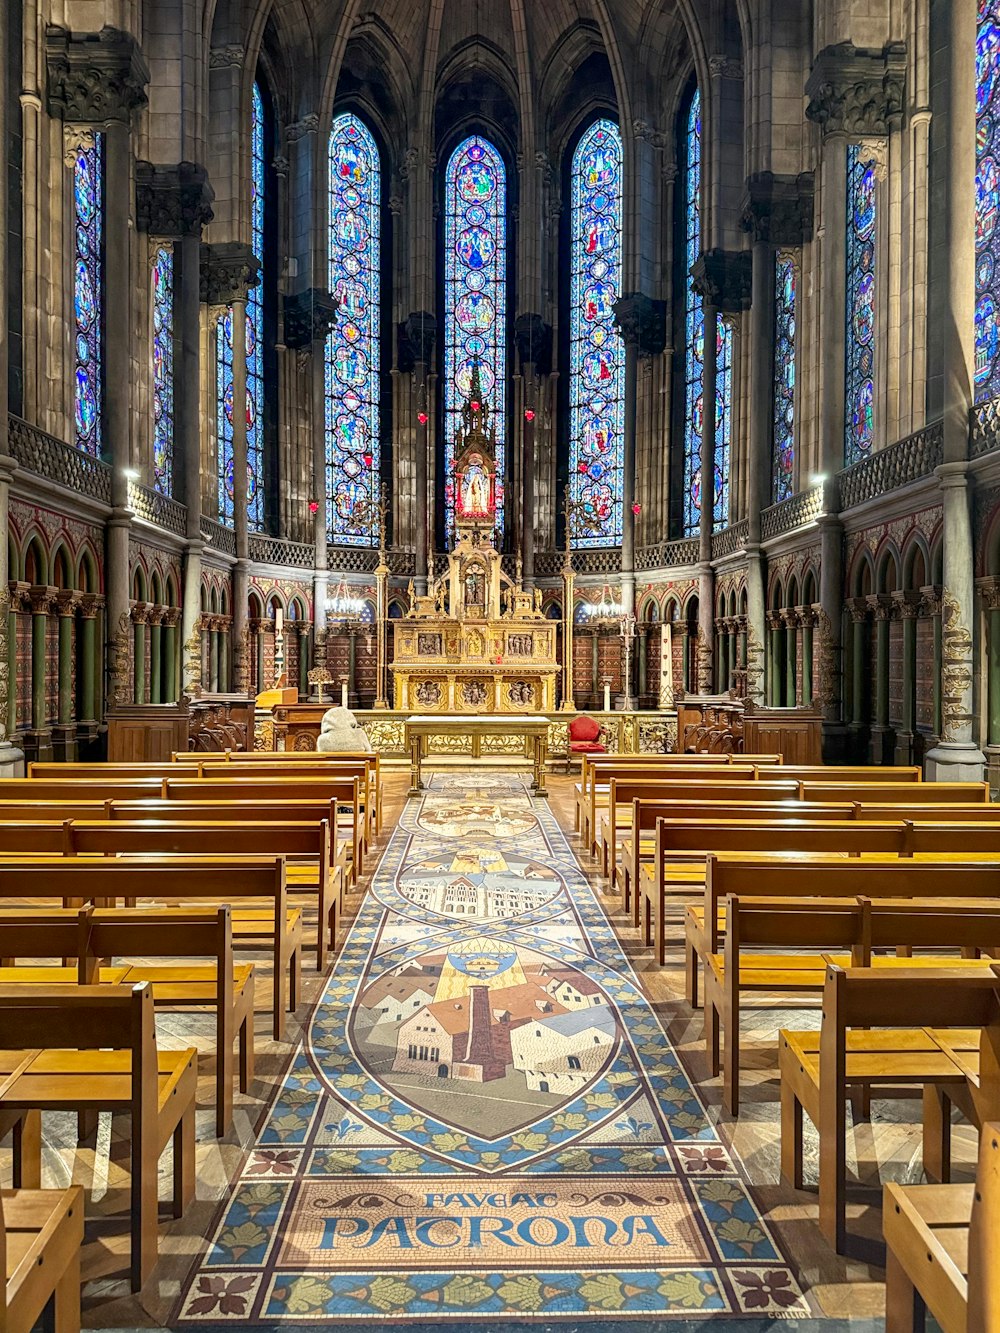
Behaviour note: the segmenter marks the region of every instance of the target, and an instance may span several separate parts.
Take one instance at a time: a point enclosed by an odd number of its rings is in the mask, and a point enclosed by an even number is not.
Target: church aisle
[[[186,1284],[172,1324],[347,1322],[369,1317],[463,1323],[478,1315],[514,1319],[718,1315],[803,1317],[809,1306],[696,1093],[546,802],[531,799],[525,780],[506,772],[451,772],[433,775],[423,796],[408,803],[284,1083],[215,1228],[212,1245]]]

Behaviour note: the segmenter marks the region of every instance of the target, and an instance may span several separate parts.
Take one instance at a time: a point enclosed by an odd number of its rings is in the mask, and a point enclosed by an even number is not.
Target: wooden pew
[[[2,1323],[5,1333],[29,1333],[49,1310],[52,1318],[46,1323],[59,1333],[79,1333],[81,1318],[81,1289],[80,1256],[84,1233],[84,1203],[82,1187],[72,1186],[62,1189],[17,1189],[0,1191],[0,1258],[5,1276],[5,1298]]]
[[[919,1096],[925,1085],[965,1083],[965,1076],[935,1035],[951,1028],[993,1028],[983,1050],[996,1049],[1000,1032],[1000,1002],[997,977],[953,969],[844,969],[830,964],[824,986],[821,1032],[780,1031],[779,1039],[782,1175],[797,1189],[803,1185],[803,1115],[807,1115],[819,1131],[819,1220],[824,1236],[838,1253],[857,1253],[871,1260],[871,1246],[861,1246],[848,1234],[846,1222],[846,1106],[849,1085],[858,1085],[868,1095],[876,1088],[910,1088]]]
[[[938,803],[951,802],[972,803],[989,803],[989,783],[964,783],[866,783],[862,780],[852,783],[839,783],[835,781],[812,782],[808,781],[800,783],[799,799],[807,801],[831,801],[858,800],[863,803]]]
[[[343,912],[339,876],[333,873],[329,821],[290,823],[195,821],[183,822],[168,820],[129,822],[118,820],[97,822],[69,821],[64,827],[64,854],[74,856],[252,856],[285,858],[287,892],[307,892],[317,903],[317,970],[325,970],[330,943],[335,943]],[[314,873],[291,882],[291,866],[298,862],[315,868]],[[0,854],[11,850],[8,846],[9,826],[0,825]],[[27,832],[22,832],[21,843],[31,842]],[[44,850],[22,846],[13,850]]]
[[[639,774],[621,779],[610,777],[606,788],[603,783],[592,786],[586,820],[589,842],[584,838],[584,844],[593,855],[598,852],[597,823],[599,812],[610,807],[612,780],[635,788],[641,785],[645,794],[665,800],[686,799],[690,801],[728,799],[735,801],[743,800],[795,798],[798,793],[798,784],[794,782],[762,784],[759,792],[770,793],[768,797],[755,795],[759,787],[752,776],[735,767],[727,774],[717,771],[708,778],[699,773],[697,779],[684,776]]]
[[[345,893],[352,878],[350,857],[355,835],[352,824],[344,822],[336,800],[284,800],[267,802],[228,800],[189,802],[160,800],[113,802],[106,803],[107,818],[132,822],[152,821],[245,823],[253,821],[259,824],[288,823],[318,823],[324,820],[330,825],[332,846],[331,857],[335,872],[339,870],[341,883]],[[293,892],[297,877],[294,865],[289,872],[289,888]]]
[[[154,1007],[163,1013],[207,1006],[215,1011],[217,1038],[216,1079],[216,1133],[223,1136],[232,1124],[233,1043],[239,1041],[241,1091],[247,1092],[253,1079],[254,1053],[253,1009],[255,965],[234,964],[230,907],[215,908],[59,909],[36,907],[0,908],[0,955],[6,963],[19,958],[76,958],[75,966],[0,966],[0,985],[32,984],[133,985],[146,980],[154,986]],[[126,958],[130,955],[179,959],[212,958],[211,964],[174,963],[168,966],[143,963],[102,964],[105,958]]]
[[[705,975],[706,1048],[711,1074],[717,1076],[720,1066],[720,1037],[724,1037],[723,1103],[732,1116],[739,1113],[740,1001],[745,991],[780,998],[823,991],[827,964],[914,968],[924,965],[990,970],[990,960],[975,958],[947,960],[935,955],[919,959],[876,956],[876,949],[946,948],[971,952],[1000,949],[1000,903],[948,904],[937,900],[805,899],[801,900],[731,899],[726,901],[726,933],[723,953],[709,955]],[[770,950],[764,953],[742,953],[744,947]]]
[[[201,771],[205,772],[208,767],[217,766],[220,760],[231,767],[249,773],[256,771],[269,776],[279,776],[293,768],[296,772],[322,772],[325,768],[364,764],[366,773],[366,802],[370,800],[375,819],[374,831],[379,834],[382,829],[382,800],[383,790],[380,758],[377,753],[364,751],[327,753],[283,751],[269,752],[227,752],[220,755],[207,755],[202,758]]]
[[[996,1262],[996,1239],[1000,1232],[1000,1123],[985,1124],[980,1140],[976,1183],[944,1186],[887,1184],[883,1192],[883,1230],[887,1248],[885,1333],[916,1333],[924,1328],[926,1311],[930,1312],[944,1333],[1000,1333],[1000,1275]]]
[[[157,1261],[158,1161],[168,1142],[173,1141],[173,1210],[179,1217],[195,1192],[195,1109],[197,1052],[192,1048],[174,1052],[157,1049],[152,988],[147,982],[134,986],[0,986],[0,1050],[25,1053],[21,1064],[3,1086],[3,1103],[15,1109],[128,1113],[131,1117],[131,1286],[140,1291]],[[90,1048],[99,1039],[101,1050]]]
[[[292,1011],[298,1006],[302,934],[301,908],[288,908],[284,860],[280,857],[148,857],[139,858],[45,857],[26,859],[8,858],[0,862],[0,899],[37,899],[106,906],[125,898],[166,902],[215,902],[236,905],[233,914],[234,949],[271,952],[274,964],[273,1033],[275,1040],[282,1040],[285,1026],[285,996]],[[251,908],[243,903],[261,904]]]
[[[621,884],[624,910],[633,912],[633,925],[639,925],[638,909],[631,890],[633,882],[637,884],[641,865],[654,860],[656,823],[661,817],[669,822],[699,820],[718,822],[723,820],[742,819],[752,812],[754,819],[769,820],[800,819],[809,822],[832,820],[846,821],[855,817],[857,806],[847,803],[825,805],[792,801],[754,803],[749,811],[746,803],[666,801],[638,797],[634,802],[630,830],[620,842],[620,851],[613,887]],[[889,815],[882,822],[890,822],[897,816]]]
[[[843,784],[857,782],[864,786],[875,784],[905,785],[922,783],[922,769],[916,766],[783,765],[779,771],[769,770],[761,772],[761,780],[768,780],[773,776],[778,776],[782,779],[793,778],[799,781]]]
[[[204,801],[235,800],[270,803],[279,800],[336,801],[351,810],[354,827],[354,838],[352,848],[352,878],[356,879],[363,869],[364,825],[360,809],[360,785],[357,778],[315,780],[307,778],[269,779],[240,778],[223,783],[223,780],[165,779],[161,795],[163,799],[191,804]]]
[[[865,800],[855,802],[855,818],[878,822],[899,817],[919,822],[957,822],[972,823],[977,822],[992,823],[1000,821],[1000,804],[978,801],[973,804],[958,802],[908,802],[884,803],[879,800]]]
[[[722,911],[726,898],[814,899],[818,898],[969,899],[1000,900],[1000,860],[917,862],[910,858],[866,859],[810,854],[793,859],[755,854],[710,854],[706,857],[704,903],[685,908],[685,945],[688,997],[697,997],[697,969],[709,954],[719,953],[724,917]]]
[[[662,967],[666,960],[666,885],[672,874],[678,854],[704,858],[707,882],[709,853],[757,855],[800,853],[805,858],[823,854],[840,858],[878,852],[899,856],[904,852],[906,834],[903,822],[877,824],[852,821],[824,821],[813,824],[789,819],[777,821],[736,820],[710,825],[700,821],[660,821],[656,825],[656,845],[653,861],[641,867],[635,891],[640,924],[644,930],[644,944],[653,944],[656,961]],[[688,968],[689,1002],[696,1002],[697,974]],[[758,895],[767,892],[763,882],[768,878],[769,870],[758,886]]]
[[[659,763],[629,764],[620,771],[617,764],[589,767],[585,788],[581,794],[580,831],[583,844],[592,854],[596,847],[597,829],[596,825],[598,809],[606,804],[610,789],[610,779],[617,776],[630,781],[661,781],[679,784],[691,781],[708,782],[755,781],[756,771],[752,766],[703,766],[693,773],[682,763]]]

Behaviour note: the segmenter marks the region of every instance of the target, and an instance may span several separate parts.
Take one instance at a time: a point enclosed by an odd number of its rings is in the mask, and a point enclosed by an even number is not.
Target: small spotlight
[[[817,486],[825,484],[828,479],[827,474],[812,474],[811,481],[812,485]]]
[[[138,481],[140,477],[140,474],[138,470],[131,468],[125,468],[123,471],[123,475],[127,480]]]

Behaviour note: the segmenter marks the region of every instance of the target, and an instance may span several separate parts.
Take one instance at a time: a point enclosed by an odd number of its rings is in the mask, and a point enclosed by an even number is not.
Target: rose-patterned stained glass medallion
[[[329,140],[329,284],[339,303],[338,318],[326,341],[325,374],[327,523],[330,540],[347,545],[371,545],[377,539],[370,522],[380,466],[380,292],[380,222],[381,172],[378,148],[368,127],[352,112],[336,115]]]
[[[870,455],[875,432],[875,390],[877,279],[876,249],[877,231],[877,178],[875,161],[862,145],[850,144],[847,151],[846,324],[845,425],[845,466]]]
[[[75,364],[74,387],[75,441],[77,447],[94,456],[100,456],[102,449],[103,403],[103,297],[104,275],[103,236],[104,204],[104,135],[95,132],[92,144],[78,148],[74,162],[74,223],[75,245],[74,268]]]
[[[582,507],[588,522],[579,528],[572,542],[576,547],[608,547],[620,543],[622,535],[622,487],[624,407],[624,351],[614,320],[614,304],[621,294],[622,141],[617,124],[603,117],[595,122],[581,138],[573,154],[571,173],[570,397],[570,445],[569,484],[571,499]]]
[[[503,531],[503,488],[505,479],[507,299],[506,169],[496,146],[477,134],[460,141],[448,160],[445,177],[444,226],[444,488],[447,536],[450,543],[454,530],[454,479],[455,441],[462,409],[470,394],[473,365],[478,361],[481,389],[490,406],[496,437],[496,527],[498,539]]]

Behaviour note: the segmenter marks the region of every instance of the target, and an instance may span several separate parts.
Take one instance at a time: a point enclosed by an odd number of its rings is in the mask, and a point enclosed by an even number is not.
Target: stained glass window
[[[851,465],[870,454],[874,436],[875,404],[876,276],[877,192],[876,162],[861,144],[850,144],[847,151],[847,256],[845,423],[845,465]]]
[[[699,527],[701,506],[701,450],[704,414],[703,387],[704,353],[704,313],[702,297],[692,290],[690,282],[686,280],[685,335],[685,361],[683,511],[684,535],[696,535]],[[699,257],[701,249],[701,128],[700,93],[696,88],[691,101],[683,139],[685,231],[684,268],[686,276]]]
[[[104,135],[95,132],[92,146],[79,148],[74,165],[75,266],[74,271],[75,354],[75,440],[77,447],[97,457],[102,452],[103,380],[102,338],[103,334],[103,175]]]
[[[614,320],[614,305],[621,293],[622,142],[617,124],[601,118],[582,136],[574,152],[571,170],[570,390],[570,494],[573,501],[582,505],[589,521],[574,539],[575,547],[606,547],[621,543],[623,522],[622,497],[624,406],[624,354]]]
[[[482,394],[492,410],[496,436],[497,480],[496,497],[498,538],[503,529],[504,450],[506,434],[506,173],[503,160],[493,144],[476,134],[463,140],[452,153],[446,168],[444,225],[445,340],[444,391],[444,483],[447,533],[452,534],[454,510],[454,444],[462,406],[469,396],[474,365],[478,360]]]
[[[248,290],[246,305],[245,361],[246,365],[247,506],[248,529],[260,531],[264,524],[263,457],[264,350],[263,345],[263,282]],[[230,524],[234,521],[234,472],[233,439],[234,388],[233,373],[233,314],[231,306],[218,321],[216,362],[217,390],[217,427],[219,458],[219,515],[222,522]],[[251,126],[251,243],[262,273],[264,268],[265,189],[264,132],[264,110],[259,84],[253,84]]]
[[[733,327],[730,320],[717,314],[716,322],[716,396],[713,510],[713,527],[717,529],[727,526],[729,519],[729,479],[732,431]]]
[[[152,275],[152,366],[153,388],[153,486],[159,493],[170,496],[172,491],[174,435],[174,335],[173,312],[174,278],[174,253],[172,243],[156,247]]]
[[[997,224],[1000,207],[1000,9],[988,0],[980,0],[976,52],[977,155],[976,164],[976,297],[975,320],[975,396],[977,401],[1000,395],[1000,240]]]
[[[789,498],[794,492],[795,442],[795,405],[796,359],[795,354],[797,279],[794,255],[780,251],[775,258],[775,322],[773,384],[772,498],[772,504]]]
[[[379,346],[380,208],[380,166],[378,150],[370,131],[353,112],[335,117],[329,143],[329,284],[340,303],[337,322],[327,339],[325,358],[327,528],[332,541],[354,545],[371,545],[378,539],[370,525],[370,504],[375,498],[374,484],[379,474],[380,350]]]
[[[264,405],[264,285],[262,281],[248,291],[246,321],[247,397],[246,405],[247,425],[247,498],[248,526],[251,531],[261,531],[264,525],[263,413]],[[253,84],[251,128],[251,224],[252,247],[263,276],[265,261],[264,249],[265,201],[264,109],[259,84]]]

